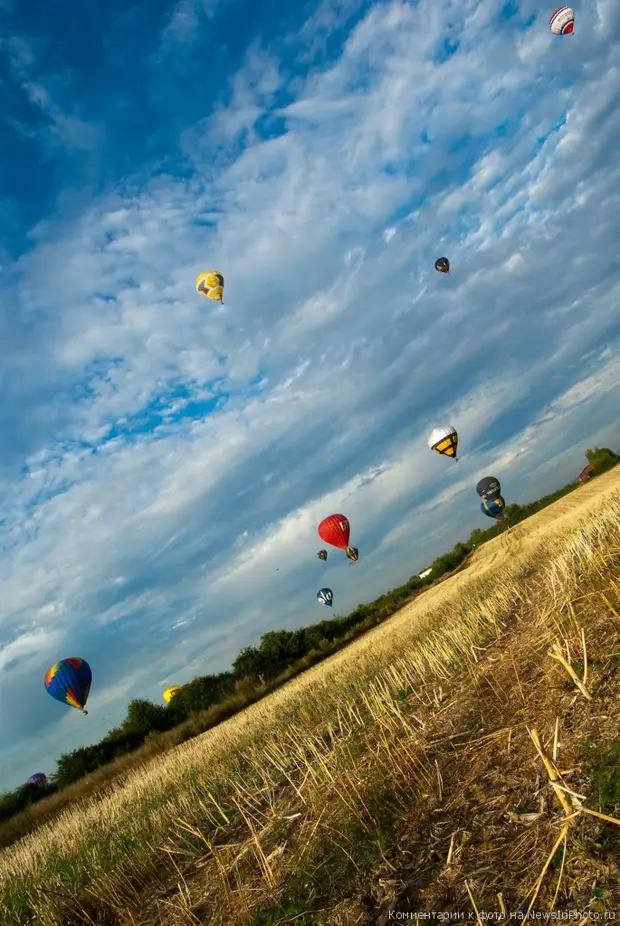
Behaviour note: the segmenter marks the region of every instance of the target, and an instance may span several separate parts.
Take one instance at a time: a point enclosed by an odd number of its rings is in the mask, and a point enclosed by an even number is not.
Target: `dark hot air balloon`
[[[488,476],[483,478],[476,484],[476,493],[483,499],[497,497],[501,495],[501,486],[499,481],[494,477]]]

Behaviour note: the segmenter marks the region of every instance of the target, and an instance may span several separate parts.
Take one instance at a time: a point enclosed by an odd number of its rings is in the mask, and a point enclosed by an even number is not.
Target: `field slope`
[[[183,926],[191,924],[371,924],[422,914],[457,912],[480,917],[558,911],[577,919],[620,909],[619,827],[615,821],[620,801],[620,468],[616,468],[479,548],[467,568],[430,589],[383,624],[241,714],[119,779],[111,791],[70,807],[57,819],[0,853],[1,921],[12,924],[117,924]]]

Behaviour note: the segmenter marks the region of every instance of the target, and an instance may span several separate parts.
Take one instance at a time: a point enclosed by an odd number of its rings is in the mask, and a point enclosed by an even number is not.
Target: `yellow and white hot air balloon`
[[[218,270],[207,270],[201,272],[197,277],[195,283],[196,290],[199,294],[216,302],[223,303],[224,281],[223,275]]]
[[[168,704],[176,696],[181,689],[181,686],[175,685],[166,689],[163,693],[163,698]]]
[[[433,429],[428,439],[428,445],[431,450],[439,454],[453,458],[458,462],[457,456],[458,436],[456,429],[448,425],[440,426]]]

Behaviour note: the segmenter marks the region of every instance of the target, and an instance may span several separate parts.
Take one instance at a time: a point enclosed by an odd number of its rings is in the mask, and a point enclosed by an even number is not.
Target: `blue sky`
[[[501,479],[507,501],[529,501],[577,477],[586,447],[601,443],[619,449],[620,307],[620,8],[616,0],[578,4],[575,37],[558,40],[547,31],[552,6],[536,0],[421,0],[415,2],[244,3],[233,0],[81,4],[78,17],[59,2],[0,1],[6,23],[0,42],[0,383],[0,742],[1,786],[12,787],[37,770],[50,772],[59,753],[96,740],[122,717],[130,697],[159,699],[165,686],[228,667],[238,651],[271,628],[303,626],[326,616],[314,599],[320,586],[333,588],[337,614],[396,585],[485,522],[473,487],[489,471]],[[47,697],[42,678],[51,662],[71,654],[87,657],[95,675],[87,719]],[[361,561],[351,566],[335,551],[325,566],[316,559],[318,521],[333,510],[347,513]],[[446,422],[460,430],[460,464],[441,459],[425,446],[431,427]],[[209,266],[222,270],[227,282],[223,309],[196,296],[194,276]],[[453,263],[450,278],[434,272],[434,259],[446,253]]]

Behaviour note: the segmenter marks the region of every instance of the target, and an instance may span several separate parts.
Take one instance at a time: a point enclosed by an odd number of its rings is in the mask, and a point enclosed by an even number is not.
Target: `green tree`
[[[232,672],[224,672],[217,675],[207,675],[197,677],[183,686],[180,692],[174,697],[166,711],[174,717],[176,724],[190,715],[192,711],[207,710],[215,704],[224,700],[235,691],[235,678]]]
[[[603,448],[595,447],[585,451],[585,455],[588,461],[594,468],[597,475],[601,474],[615,467],[620,461],[620,457],[608,448]]]
[[[64,788],[98,768],[100,764],[104,764],[102,760],[104,756],[100,746],[80,747],[67,754],[62,754],[58,760],[54,780],[60,790]]]
[[[264,673],[266,666],[266,661],[263,653],[255,647],[250,646],[244,648],[238,655],[233,663],[233,674],[235,679],[249,678],[258,681]]]
[[[523,512],[521,506],[513,503],[506,506],[503,513],[504,519],[504,523],[507,527],[511,527],[517,524],[523,517]]]
[[[298,633],[288,630],[270,631],[261,637],[260,650],[265,660],[265,668],[264,673],[266,677],[273,677],[304,654],[303,639]]]
[[[128,705],[127,714],[121,728],[125,732],[138,732],[146,735],[151,732],[161,732],[169,727],[169,715],[165,706],[157,705],[146,699],[134,699]]]

